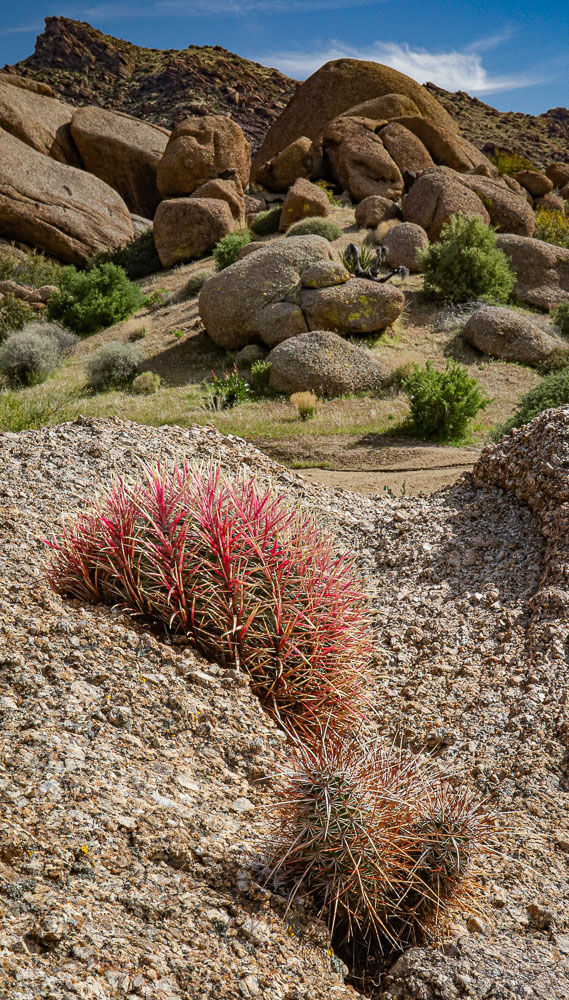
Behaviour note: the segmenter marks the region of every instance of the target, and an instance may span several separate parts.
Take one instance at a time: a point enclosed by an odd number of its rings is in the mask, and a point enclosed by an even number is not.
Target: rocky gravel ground
[[[183,1000],[334,1000],[356,997],[346,968],[333,952],[326,927],[300,902],[287,912],[284,899],[255,883],[253,866],[268,833],[274,802],[270,778],[283,737],[257,704],[241,675],[224,671],[112,609],[78,605],[52,593],[44,581],[45,537],[108,482],[113,470],[135,474],[141,460],[212,457],[230,470],[246,466],[284,492],[292,504],[310,509],[337,537],[339,548],[353,552],[372,599],[378,628],[370,698],[379,728],[418,752],[425,748],[453,767],[504,814],[503,854],[485,865],[485,917],[458,914],[446,941],[390,956],[374,995],[382,1000],[565,998],[569,995],[569,720],[567,668],[567,581],[563,526],[569,443],[569,409],[536,419],[528,429],[483,454],[472,474],[428,498],[365,497],[308,483],[237,438],[224,437],[212,428],[144,427],[117,420],[80,420],[44,430],[0,435],[0,852],[0,1000]]]

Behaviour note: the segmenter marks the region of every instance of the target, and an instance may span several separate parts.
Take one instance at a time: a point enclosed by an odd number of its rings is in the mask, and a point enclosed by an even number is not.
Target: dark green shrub
[[[109,262],[115,264],[123,269],[129,279],[136,280],[157,272],[163,269],[155,246],[152,226],[125,245],[119,248],[101,252],[92,257],[89,267],[98,266]]]
[[[3,252],[0,256],[0,280],[2,281],[11,279],[18,262],[12,255]]]
[[[60,364],[64,357],[72,352],[78,341],[77,337],[57,324],[44,323],[37,321],[9,334],[0,348],[0,371],[10,385],[32,385],[41,382]]]
[[[21,283],[37,288],[47,285],[58,285],[63,266],[60,262],[47,257],[39,251],[31,250],[26,257],[18,262],[13,274],[14,279]]]
[[[211,269],[203,269],[192,274],[188,280],[184,290],[184,298],[192,298],[199,294],[200,291],[205,282],[215,275],[215,271]]]
[[[278,231],[279,227],[282,210],[282,203],[278,203],[270,208],[257,214],[250,224],[250,229],[255,235],[262,236],[270,235]]]
[[[569,302],[560,304],[554,311],[553,314],[554,321],[562,337],[569,338]]]
[[[513,415],[507,422],[497,428],[493,436],[497,439],[512,428],[517,428],[527,423],[546,409],[559,407],[569,404],[569,367],[564,367],[559,370],[546,375],[541,380],[536,386],[521,396]]]
[[[2,302],[0,302],[0,339],[10,332],[20,329],[27,323],[31,322],[35,317],[35,313],[29,304],[11,294],[7,294]]]
[[[262,397],[267,395],[269,391],[269,384],[271,367],[271,363],[264,359],[259,359],[254,361],[251,367],[250,383],[253,394]]]
[[[234,263],[238,258],[239,251],[246,245],[251,242],[251,232],[247,229],[242,230],[237,230],[228,234],[217,243],[212,254],[219,272]]]
[[[402,380],[402,387],[409,399],[413,426],[418,435],[425,439],[454,440],[464,438],[469,422],[478,412],[489,404],[490,400],[480,387],[476,379],[472,378],[463,366],[454,361],[449,360],[443,372],[437,371],[428,360],[423,369],[414,364],[412,372]]]
[[[424,271],[424,292],[430,298],[458,303],[480,299],[504,302],[508,300],[513,290],[516,279],[509,266],[508,258],[496,245],[495,233],[476,216],[453,215],[443,228],[440,243],[431,243],[427,249],[418,255]]]
[[[500,174],[506,174],[513,176],[519,171],[528,169],[535,170],[534,164],[528,159],[515,152],[511,152],[504,149],[496,149],[494,156],[490,157],[491,161],[497,168]]]
[[[250,394],[250,388],[248,382],[240,376],[235,366],[231,372],[224,372],[221,378],[213,374],[213,381],[205,383],[203,387],[205,391],[205,404],[207,409],[218,410],[232,408],[246,400]]]
[[[293,224],[287,231],[285,237],[308,235],[314,235],[323,237],[331,242],[337,239],[342,235],[342,231],[337,224],[327,219],[320,217],[310,217]]]
[[[95,392],[111,389],[118,389],[125,388],[133,379],[136,374],[140,359],[139,351],[132,343],[110,342],[102,347],[88,363],[88,386]]]
[[[139,287],[128,279],[123,269],[112,263],[106,263],[82,273],[72,266],[62,268],[58,291],[50,298],[47,309],[48,317],[59,322],[79,335],[88,335],[112,325],[129,316],[144,304],[144,297]]]

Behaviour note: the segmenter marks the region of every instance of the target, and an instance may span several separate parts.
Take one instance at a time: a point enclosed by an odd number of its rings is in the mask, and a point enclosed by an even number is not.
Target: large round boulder
[[[198,188],[190,197],[197,198],[218,199],[226,202],[229,206],[233,217],[237,226],[241,227],[245,227],[246,223],[246,206],[245,201],[239,181],[216,179],[207,182]]]
[[[429,120],[420,116],[404,116],[396,121],[415,135],[422,143],[436,164],[447,166],[461,172],[484,166],[493,174],[497,174],[497,170],[480,150],[458,133],[453,124],[445,124]]]
[[[210,116],[188,118],[178,124],[171,134],[157,171],[157,182],[160,193],[167,197],[189,195],[208,180],[220,177],[227,179],[231,176],[237,176],[243,188],[248,184],[250,169],[250,146],[238,124],[225,116]]]
[[[216,198],[190,198],[165,199],[158,207],[154,220],[153,232],[155,245],[162,265],[166,268],[204,255],[210,252],[221,238],[234,230],[235,224],[229,204],[224,200]]]
[[[464,338],[473,346],[486,355],[508,361],[520,362],[532,365],[539,365],[562,346],[569,351],[569,347],[548,334],[523,314],[507,308],[486,305],[478,309],[471,315],[464,328]]]
[[[131,211],[147,218],[152,218],[160,199],[156,179],[157,168],[168,143],[169,131],[159,126],[150,124],[126,114],[97,107],[85,107],[75,111],[71,123],[71,132],[86,170],[98,177],[119,192]]]
[[[62,261],[82,266],[96,252],[119,246],[134,238],[134,228],[127,206],[115,190],[91,174],[59,162],[38,152],[5,131],[0,130],[0,236],[24,242]]]
[[[378,195],[372,195],[359,202],[355,210],[355,218],[358,225],[363,228],[374,229],[379,225],[387,220],[400,219],[400,211],[393,201]]]
[[[497,246],[506,254],[517,277],[513,295],[532,305],[548,310],[562,303],[569,302],[569,250],[537,239],[501,233],[497,238]]]
[[[354,106],[342,112],[342,116],[357,117],[365,117],[378,121],[385,120],[390,121],[391,119],[409,115],[410,116],[421,115],[419,109],[412,99],[403,94],[393,93],[370,99]]]
[[[276,391],[289,393],[308,390],[323,396],[338,396],[346,394],[378,391],[389,376],[389,371],[376,363],[368,352],[349,343],[335,333],[328,331],[311,331],[285,341],[275,347],[266,358],[271,365],[270,374],[270,384]]]
[[[452,119],[437,100],[426,89],[404,74],[390,67],[369,61],[342,58],[328,62],[299,86],[288,105],[269,129],[254,161],[252,174],[253,180],[257,179],[256,171],[287,146],[303,135],[315,140],[321,133],[326,124],[349,109],[375,98],[396,94],[411,99],[421,115],[450,128],[454,127]]]
[[[555,188],[560,190],[569,184],[569,163],[559,162],[553,162],[546,167],[545,174],[551,180]]]
[[[379,136],[386,149],[399,168],[402,174],[407,171],[420,172],[434,166],[434,161],[421,141],[408,129],[395,121],[380,129]]]
[[[380,331],[393,324],[402,312],[405,300],[401,289],[389,283],[379,283],[363,278],[354,277],[342,284],[315,290],[303,289],[300,299],[300,304],[310,330],[331,330],[340,334],[365,334]]]
[[[72,137],[70,127],[71,120],[75,109],[53,98],[13,85],[0,78],[0,127],[32,148],[62,163],[81,168],[82,163]]]
[[[430,240],[435,240],[439,238],[443,227],[453,214],[475,215],[481,218],[488,225],[490,221],[490,216],[478,195],[463,185],[454,171],[444,167],[435,167],[424,172],[414,183],[403,199],[402,208],[404,221],[416,223],[425,230]]]
[[[330,202],[327,194],[322,188],[306,179],[300,177],[289,189],[284,202],[281,214],[279,227],[281,231],[285,231],[294,223],[308,217],[318,216],[322,217],[329,214]]]
[[[391,267],[403,266],[412,272],[420,272],[422,267],[417,255],[428,248],[429,242],[426,232],[422,227],[413,223],[405,222],[389,230],[383,238],[383,244],[386,249],[386,263]]]
[[[302,136],[286,147],[270,160],[258,169],[256,177],[257,183],[268,190],[276,193],[288,191],[289,187],[299,178],[309,178],[314,175],[319,159],[311,139],[306,136]]]
[[[491,224],[500,232],[512,233],[524,236],[532,236],[535,229],[535,218],[532,208],[523,194],[511,189],[500,177],[490,178],[482,175],[464,174],[456,174],[459,182],[477,195],[481,200],[489,215]]]
[[[541,197],[552,191],[554,186],[553,181],[545,174],[535,170],[528,169],[519,171],[515,175],[515,179],[531,194],[533,198]]]
[[[200,316],[207,332],[216,343],[228,349],[238,349],[256,340],[273,347],[287,338],[308,331],[308,325],[300,305],[302,273],[318,261],[339,261],[339,257],[326,238],[315,236],[301,236],[271,242],[228,267],[204,284],[201,290],[199,302]]]
[[[322,144],[324,159],[331,173],[344,190],[348,191],[351,197],[359,201],[373,195],[396,199],[402,194],[404,186],[400,170],[386,149],[377,133],[379,125],[371,120],[343,117],[329,123],[324,130]]]

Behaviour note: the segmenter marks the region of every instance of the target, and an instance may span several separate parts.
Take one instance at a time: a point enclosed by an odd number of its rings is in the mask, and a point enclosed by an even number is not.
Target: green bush
[[[337,239],[342,235],[342,231],[337,224],[327,219],[318,216],[305,219],[293,224],[286,232],[286,237],[290,237],[308,235],[314,235],[323,237],[331,242]]]
[[[105,263],[112,263],[122,268],[129,279],[136,280],[157,272],[163,269],[155,246],[152,226],[125,245],[117,249],[100,252],[92,257],[88,267],[100,266]]]
[[[453,215],[443,228],[440,243],[431,243],[427,249],[418,255],[424,272],[424,292],[430,298],[458,303],[479,299],[503,302],[508,300],[513,290],[516,279],[505,254],[497,248],[495,233],[476,216]]]
[[[143,339],[146,337],[147,331],[145,326],[140,326],[131,332],[128,337],[129,342],[135,342]]]
[[[37,288],[47,285],[57,285],[62,266],[59,262],[47,257],[39,251],[32,250],[24,258],[19,258],[6,254],[0,255],[0,280],[12,279],[20,283]]]
[[[269,391],[269,384],[271,367],[271,363],[264,359],[258,359],[252,363],[251,370],[250,381],[252,392],[257,396],[266,396]]]
[[[491,161],[497,168],[500,174],[506,174],[513,176],[519,171],[528,169],[535,170],[534,164],[529,160],[516,152],[511,152],[504,149],[497,149],[494,156],[490,157]]]
[[[562,247],[569,248],[569,219],[560,211],[552,211],[541,207],[536,214],[536,225],[534,234],[534,238]]]
[[[242,230],[237,230],[228,234],[217,243],[213,251],[213,255],[218,271],[220,271],[235,263],[238,258],[238,254],[243,247],[251,242],[251,232],[247,229]]]
[[[11,294],[7,294],[2,302],[0,302],[0,341],[7,334],[15,330],[23,328],[25,324],[31,322],[35,317],[35,313],[29,304]]]
[[[315,417],[318,400],[317,396],[313,393],[309,391],[294,392],[290,397],[290,403],[296,407],[299,416],[302,421],[306,421]]]
[[[144,304],[144,297],[139,287],[128,279],[123,269],[112,263],[106,263],[81,273],[73,265],[62,269],[58,291],[50,298],[47,309],[48,317],[59,322],[79,335],[89,335],[114,324],[129,316]]]
[[[149,371],[145,371],[134,378],[131,388],[133,393],[139,395],[149,395],[154,393],[159,389],[161,381],[159,374]]]
[[[457,362],[449,360],[443,372],[437,371],[428,360],[423,369],[414,364],[412,372],[403,379],[402,386],[409,399],[413,426],[418,435],[423,439],[456,440],[464,437],[471,419],[489,404],[490,400],[480,387],[478,382]]]
[[[325,180],[320,179],[315,182],[316,186],[320,187],[326,194],[329,202],[331,206],[336,206],[340,205],[340,201],[336,198],[332,189]]]
[[[184,298],[191,298],[198,295],[206,281],[215,275],[215,271],[211,269],[202,269],[192,274],[188,280],[184,290]]]
[[[136,374],[140,359],[139,351],[132,343],[110,342],[102,347],[88,363],[88,387],[95,392],[104,391],[108,389],[118,389],[125,388],[133,379]]]
[[[15,432],[28,429],[36,429],[56,421],[60,422],[64,417],[64,412],[67,406],[77,401],[77,392],[54,393],[50,386],[32,394],[15,391],[0,392],[0,430]]]
[[[251,222],[250,227],[251,231],[256,235],[261,236],[271,235],[279,230],[280,221],[282,210],[282,202],[274,205],[270,208],[257,214]]]
[[[205,405],[207,409],[219,410],[232,408],[246,400],[250,394],[250,388],[248,382],[240,376],[235,366],[231,372],[224,372],[221,378],[213,374],[213,381],[204,383],[205,397]]]
[[[77,337],[58,325],[37,321],[9,334],[0,348],[0,372],[11,386],[32,385],[44,381],[48,374],[56,368],[65,356],[72,352],[78,341]]]
[[[507,422],[497,427],[493,437],[497,439],[512,428],[517,428],[527,423],[546,409],[558,407],[569,404],[569,367],[564,367],[559,370],[546,375],[541,380],[536,386],[521,396],[513,415]]]
[[[560,304],[554,311],[553,314],[554,321],[562,337],[569,338],[569,302]]]

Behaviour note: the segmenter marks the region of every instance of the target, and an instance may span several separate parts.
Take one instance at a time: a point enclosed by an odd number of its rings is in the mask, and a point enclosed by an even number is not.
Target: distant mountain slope
[[[520,112],[501,112],[462,91],[451,93],[431,83],[427,83],[426,87],[455,119],[465,137],[487,153],[497,146],[521,153],[538,166],[544,166],[554,159],[569,162],[569,110],[565,108],[552,109],[536,117]]]
[[[60,17],[47,17],[44,32],[36,39],[35,53],[12,67],[20,74],[49,84],[57,96],[74,105],[94,104],[110,109],[122,111],[169,128],[183,117],[203,113],[230,113],[241,126],[254,147],[259,145],[268,127],[278,116],[294,92],[297,83],[277,71],[240,57],[220,47],[192,46],[182,50],[163,50],[144,48],[104,34],[86,23]]]

